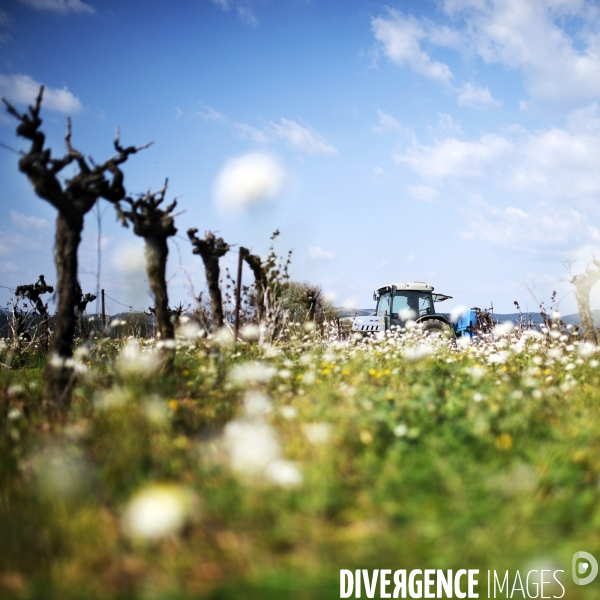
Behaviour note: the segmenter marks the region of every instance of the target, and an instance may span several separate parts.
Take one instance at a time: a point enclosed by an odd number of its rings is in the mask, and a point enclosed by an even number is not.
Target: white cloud
[[[236,130],[241,138],[252,140],[257,143],[266,145],[278,140],[284,141],[296,148],[308,153],[338,154],[337,149],[323,140],[309,129],[292,120],[281,118],[279,123],[270,122],[263,130],[247,124],[234,121],[210,106],[203,106],[203,109],[195,114],[207,120],[228,125]]]
[[[30,104],[34,103],[40,88],[41,84],[29,76],[21,74],[9,75],[0,75],[0,95],[10,101],[19,104]],[[48,110],[53,110],[69,114],[79,112],[82,108],[81,102],[65,87],[61,89],[46,87],[44,91],[42,107]]]
[[[318,261],[329,261],[335,259],[335,254],[332,252],[325,251],[320,247],[309,247],[309,255],[311,260]]]
[[[403,132],[405,129],[394,117],[383,111],[379,109],[377,109],[378,118],[379,124],[372,130],[377,133],[384,133],[388,131],[392,131]]]
[[[282,118],[280,124],[271,123],[270,128],[275,136],[308,153],[316,153],[337,154],[338,152],[336,148],[322,140],[308,129],[300,125],[295,121]]]
[[[6,273],[15,272],[19,270],[17,266],[15,264],[8,262],[0,262],[0,272]]]
[[[470,58],[477,55],[488,64],[498,64],[518,72],[522,75],[525,88],[533,100],[547,102],[557,107],[572,108],[588,104],[600,97],[600,11],[595,3],[585,0],[443,0],[443,9],[451,21],[451,27],[438,25],[425,18],[406,16],[396,10],[388,10],[387,16],[371,19],[372,30],[385,56],[397,64],[438,82],[457,94],[459,104],[479,108],[488,108],[500,105],[488,88],[469,83],[456,87],[452,84],[453,75],[447,63],[434,60],[431,55],[436,48],[453,49]]]
[[[493,98],[489,88],[485,88],[479,87],[471,83],[465,83],[459,91],[458,100],[458,104],[462,106],[466,106],[474,108],[485,109],[501,105],[501,102]]]
[[[420,42],[428,37],[422,23],[410,16],[405,17],[396,10],[389,9],[390,19],[381,17],[372,19],[371,26],[376,39],[380,42],[387,57],[400,66],[407,66],[417,73],[444,84],[448,85],[453,76],[447,64],[432,60],[430,56],[421,49]]]
[[[600,120],[597,106],[594,104],[586,108],[575,111],[567,117],[567,125],[563,128],[554,126],[543,130],[529,132],[519,126],[508,127],[501,133],[490,133],[473,140],[462,140],[453,136],[442,139],[435,139],[431,144],[422,144],[416,139],[403,150],[392,154],[393,159],[399,164],[404,164],[423,178],[427,188],[442,180],[481,179],[483,185],[489,185],[515,193],[525,193],[532,199],[563,203],[568,200],[582,207],[597,207],[600,193],[600,171],[597,166],[597,158],[600,154]],[[415,197],[427,193],[426,189],[413,186],[408,192]]]
[[[407,191],[414,198],[420,201],[427,202],[433,202],[440,194],[432,187],[424,185],[415,185],[409,187]]]
[[[18,227],[22,229],[29,230],[33,229],[37,230],[44,229],[50,227],[50,223],[46,219],[40,218],[33,216],[27,216],[18,212],[13,209],[10,214],[12,222]]]
[[[437,140],[430,146],[422,145],[417,142],[408,148],[405,153],[393,153],[393,159],[400,164],[405,163],[427,180],[446,177],[468,177],[483,176],[486,167],[493,164],[512,149],[512,144],[506,138],[493,134],[485,134],[477,141],[467,142],[452,138]]]
[[[527,213],[521,209],[520,209],[513,207],[507,207],[506,210],[507,214],[517,216],[523,219],[528,219],[529,217]]]
[[[211,0],[215,5],[226,11],[233,9],[241,20],[247,24],[256,27],[259,23],[254,13],[252,3],[248,0]]]
[[[231,123],[238,132],[241,138],[245,139],[249,139],[257,143],[262,144],[267,144],[271,142],[272,138],[266,133],[262,130],[243,123]]]
[[[384,169],[382,167],[378,166],[376,166],[373,170],[374,175],[378,176],[384,173]]]
[[[270,155],[262,153],[250,153],[240,157],[229,159],[218,174],[214,186],[214,199],[217,206],[224,213],[238,213],[248,208],[267,203],[275,199],[282,191],[286,178],[286,172],[279,160]]]
[[[589,102],[600,96],[600,40],[596,34],[599,20],[598,10],[592,3],[581,0],[551,2],[540,0],[492,0],[485,2],[478,0],[444,0],[444,11],[457,22],[461,18],[464,24],[463,34],[467,37],[470,48],[488,63],[496,63],[522,72],[526,88],[533,99],[571,106]]]
[[[0,10],[0,26],[6,27],[10,27],[14,24],[14,20],[7,12]]]
[[[196,113],[195,114],[202,117],[207,120],[219,123],[223,123],[232,127],[237,130],[240,136],[245,139],[250,139],[258,143],[267,144],[271,142],[272,138],[268,135],[264,131],[246,124],[233,121],[215,109],[209,106],[203,106],[203,110]]]
[[[413,262],[415,260],[415,256],[412,254],[410,254],[406,256],[404,260],[407,262]]]
[[[448,114],[442,113],[437,113],[438,119],[437,128],[440,134],[445,135],[449,133],[455,132],[459,134],[463,134],[460,122],[455,122],[452,116]]]
[[[472,232],[461,232],[460,237],[465,240],[476,238],[499,246],[515,248],[545,255],[554,252],[561,252],[566,249],[578,247],[586,243],[597,243],[598,230],[590,224],[587,216],[569,206],[551,206],[540,204],[532,207],[528,214],[524,211],[513,207],[503,208],[484,201],[464,209],[464,214]]]
[[[70,12],[85,14],[94,14],[95,12],[93,7],[79,0],[19,0],[20,3],[28,6],[39,11],[52,12],[60,14],[66,14]]]

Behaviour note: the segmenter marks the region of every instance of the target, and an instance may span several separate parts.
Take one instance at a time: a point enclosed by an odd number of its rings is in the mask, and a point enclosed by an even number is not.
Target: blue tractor
[[[434,286],[424,282],[414,281],[407,283],[399,283],[380,287],[373,293],[373,298],[377,303],[375,312],[368,316],[346,317],[339,320],[341,332],[350,333],[369,334],[405,326],[406,322],[411,320],[422,324],[424,333],[439,333],[450,337],[468,335],[472,337],[478,325],[478,309],[472,309],[463,313],[456,323],[451,322],[448,314],[436,312],[435,303],[453,298],[445,294],[434,293]]]

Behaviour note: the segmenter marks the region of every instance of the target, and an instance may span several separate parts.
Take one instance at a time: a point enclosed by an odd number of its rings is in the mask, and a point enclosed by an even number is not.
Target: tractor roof
[[[397,290],[411,290],[418,291],[431,292],[435,289],[433,286],[427,283],[419,281],[415,281],[411,282],[407,282],[392,284],[378,288],[378,291],[384,289],[391,288],[394,284]]]

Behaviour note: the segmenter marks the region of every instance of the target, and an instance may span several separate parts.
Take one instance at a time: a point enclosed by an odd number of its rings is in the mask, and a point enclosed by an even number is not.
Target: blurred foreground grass
[[[480,569],[480,597],[486,597],[486,570],[564,569],[562,580],[568,600],[600,598],[600,580],[584,588],[572,585],[570,566],[573,553],[582,549],[600,557],[600,371],[595,348],[568,334],[497,332],[495,339],[472,345],[425,339],[416,330],[364,343],[324,341],[303,332],[289,343],[261,350],[250,344],[234,347],[224,339],[179,340],[173,376],[162,376],[153,343],[101,341],[80,347],[76,357],[77,380],[70,409],[55,417],[42,404],[40,380],[43,364],[38,356],[23,357],[20,365],[1,376],[3,410],[0,417],[0,598],[33,598],[339,598],[339,569]]]

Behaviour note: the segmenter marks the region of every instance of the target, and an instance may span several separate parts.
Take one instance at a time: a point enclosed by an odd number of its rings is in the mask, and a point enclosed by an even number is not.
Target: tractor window
[[[389,291],[380,295],[379,300],[377,306],[377,310],[376,312],[377,316],[384,316],[385,314],[390,315],[390,296]]]
[[[401,319],[403,315],[407,315],[408,311],[412,311],[411,318],[416,318],[423,315],[433,313],[431,299],[431,295],[427,292],[420,292],[408,290],[403,290],[395,293],[393,300],[393,304],[392,313],[398,314]]]

